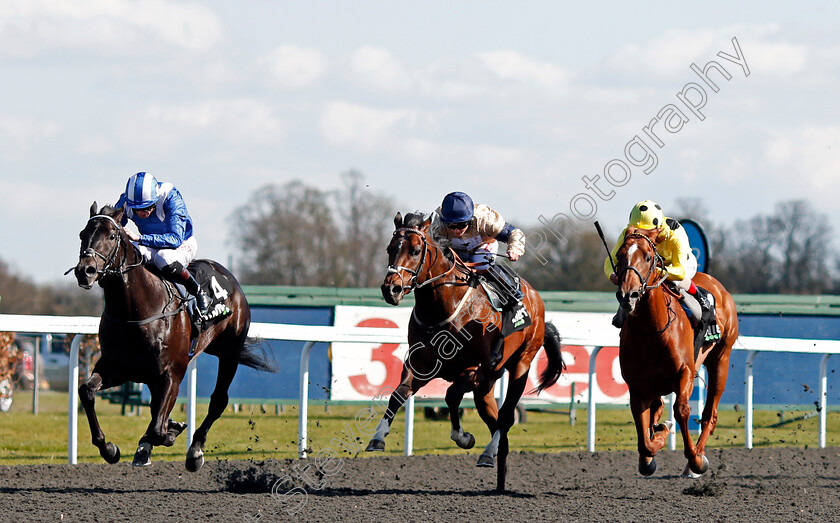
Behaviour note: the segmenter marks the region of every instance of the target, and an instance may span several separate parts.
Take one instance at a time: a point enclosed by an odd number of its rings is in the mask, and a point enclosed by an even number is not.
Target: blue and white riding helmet
[[[142,209],[147,208],[153,205],[157,202],[159,194],[158,190],[159,184],[154,176],[145,172],[138,172],[130,177],[126,186],[126,205],[132,209]]]
[[[457,223],[470,221],[473,217],[474,213],[474,205],[472,199],[465,192],[452,192],[445,196],[442,203],[440,217],[443,223]]]

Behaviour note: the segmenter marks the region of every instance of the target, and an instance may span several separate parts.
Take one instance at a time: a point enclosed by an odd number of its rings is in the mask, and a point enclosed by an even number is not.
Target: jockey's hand
[[[619,284],[618,277],[614,272],[610,274],[609,278],[612,284],[617,285]]]
[[[131,229],[127,228],[124,229],[124,230],[129,239],[133,241],[139,241],[140,239],[140,235],[136,232]]]
[[[516,261],[519,259],[520,255],[514,251],[508,250],[507,253],[508,258],[512,261]]]

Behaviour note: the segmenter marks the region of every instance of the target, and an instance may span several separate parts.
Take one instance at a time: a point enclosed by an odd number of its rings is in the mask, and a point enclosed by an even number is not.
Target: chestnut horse
[[[88,380],[79,387],[80,398],[89,422],[93,443],[107,463],[119,462],[120,450],[113,442],[107,442],[98,422],[94,407],[96,392],[130,381],[147,384],[151,393],[151,422],[141,439],[133,461],[134,466],[150,465],[153,445],[171,446],[187,425],[169,419],[189,362],[203,352],[218,356],[219,365],[216,385],[210,399],[207,416],[195,432],[185,462],[187,470],[196,471],[204,464],[203,450],[210,427],[221,415],[228,404],[228,389],[240,364],[264,371],[274,371],[273,367],[252,343],[245,344],[250,323],[250,309],[238,283],[230,271],[211,261],[214,270],[230,285],[220,285],[215,298],[222,298],[233,313],[201,330],[191,347],[191,321],[184,302],[172,285],[145,268],[143,258],[120,225],[125,210],[104,206],[98,214],[96,202],[90,207],[90,218],[80,234],[81,244],[79,261],[74,270],[79,286],[89,290],[97,281],[103,289],[105,302],[99,329],[101,355]],[[234,289],[225,297],[225,292],[223,287]]]
[[[684,454],[688,461],[683,476],[698,477],[708,469],[708,461],[704,454],[706,442],[716,426],[718,404],[725,386],[731,349],[738,336],[738,324],[735,305],[731,296],[715,278],[698,272],[692,281],[711,292],[714,298],[716,318],[721,334],[720,340],[706,342],[695,355],[694,331],[676,296],[663,286],[665,277],[662,273],[664,261],[654,248],[658,231],[630,228],[616,256],[616,272],[619,280],[617,298],[627,317],[621,330],[619,358],[622,376],[629,387],[630,405],[637,431],[640,474],[648,476],[656,470],[655,454],[662,448],[671,429],[670,424],[658,424],[663,411],[662,396],[675,392],[674,415],[681,430],[684,446]],[[692,442],[688,424],[691,409],[689,403],[695,377],[701,364],[706,366],[708,375],[707,398],[701,421],[701,433],[696,445]]]
[[[383,297],[389,304],[397,305],[406,294],[415,289],[416,300],[408,330],[409,351],[406,355],[400,384],[391,396],[388,408],[366,450],[383,452],[387,435],[395,414],[407,399],[436,377],[452,382],[445,395],[451,418],[451,437],[460,448],[469,449],[475,445],[475,437],[461,428],[459,417],[459,406],[466,392],[473,391],[476,410],[489,429],[491,440],[478,460],[477,467],[493,467],[497,457],[497,491],[504,491],[509,447],[507,434],[514,422],[514,410],[526,387],[531,362],[543,343],[549,363],[541,375],[538,390],[543,390],[555,383],[564,368],[559,333],[553,324],[545,322],[543,301],[535,290],[523,280],[524,303],[531,317],[532,325],[505,338],[502,358],[494,368],[490,368],[490,351],[500,336],[501,315],[492,309],[486,296],[479,286],[476,274],[451,251],[442,249],[429,235],[431,218],[425,219],[419,214],[408,214],[404,219],[399,212],[394,219],[395,230],[387,250],[389,257],[388,273],[382,286]],[[494,384],[506,368],[510,375],[508,390],[500,410],[494,396]]]

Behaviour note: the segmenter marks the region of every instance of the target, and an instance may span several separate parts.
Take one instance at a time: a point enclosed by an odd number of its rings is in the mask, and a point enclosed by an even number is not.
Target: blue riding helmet
[[[125,192],[126,198],[126,205],[132,209],[141,209],[149,207],[156,203],[159,195],[158,190],[159,184],[155,177],[145,172],[138,172],[130,177],[127,183]]]
[[[466,193],[460,192],[453,192],[446,195],[443,200],[441,207],[441,212],[440,217],[442,222],[447,224],[452,223],[466,222],[472,220],[474,213],[474,205],[472,199]]]

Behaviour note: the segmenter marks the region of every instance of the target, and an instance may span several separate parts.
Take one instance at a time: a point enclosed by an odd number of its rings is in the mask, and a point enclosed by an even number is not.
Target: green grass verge
[[[31,393],[18,390],[11,412],[0,414],[0,465],[43,464],[67,463],[67,394],[47,391],[39,395],[39,415],[31,414]],[[297,407],[286,406],[279,415],[273,406],[243,405],[237,413],[230,408],[212,428],[205,451],[207,460],[293,458],[297,456]],[[527,422],[513,427],[510,434],[512,451],[539,452],[582,451],[586,449],[586,409],[578,409],[576,425],[571,426],[567,412],[528,412]],[[370,457],[363,450],[370,436],[357,429],[355,418],[366,407],[345,405],[328,407],[314,403],[309,408],[308,436],[311,453],[328,452],[343,457]],[[424,419],[422,406],[415,410],[414,454],[479,454],[489,439],[487,430],[474,410],[466,410],[462,422],[465,429],[476,435],[476,447],[468,451],[460,450],[449,438],[449,422]],[[818,416],[774,426],[781,420],[777,411],[757,410],[754,415],[754,447],[783,446],[816,447],[818,443]],[[149,424],[149,408],[142,408],[139,415],[120,415],[120,406],[97,400],[97,413],[106,438],[121,447],[123,460],[130,460],[140,437]],[[599,407],[597,414],[596,451],[636,449],[635,432],[629,408]],[[744,413],[729,407],[721,410],[717,428],[708,445],[714,448],[744,446]],[[79,413],[78,461],[100,463],[101,459],[91,441],[85,414]],[[403,454],[404,414],[400,411],[388,436],[386,454]],[[182,435],[172,448],[155,447],[153,459],[182,461],[185,454],[185,440]],[[828,417],[827,446],[840,446],[840,412],[829,412]],[[806,411],[785,411],[784,418],[789,420],[804,415]],[[378,423],[381,406],[372,407],[377,414],[370,426],[370,430]],[[204,417],[207,407],[198,405],[198,423]],[[185,415],[177,406],[173,417],[183,422]],[[683,447],[678,438],[677,448]]]

